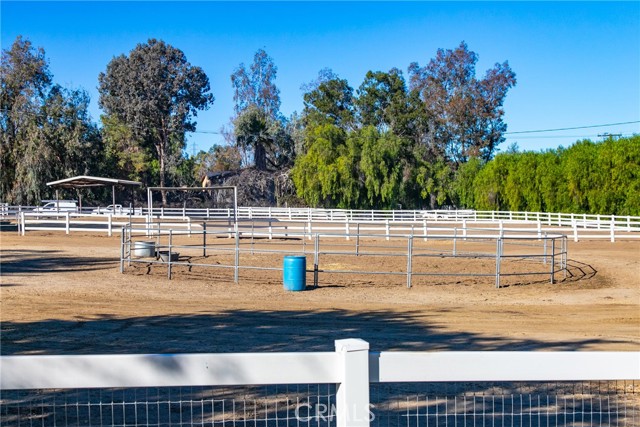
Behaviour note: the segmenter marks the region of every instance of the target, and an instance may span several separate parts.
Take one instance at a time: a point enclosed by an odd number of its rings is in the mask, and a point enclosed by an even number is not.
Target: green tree
[[[404,140],[388,132],[381,133],[372,126],[368,126],[353,135],[358,141],[361,146],[361,157],[359,165],[364,181],[363,185],[367,196],[367,207],[376,208],[396,208],[401,194],[401,188],[403,176],[403,162],[399,161],[402,156]]]
[[[190,64],[182,51],[162,41],[151,39],[146,43],[139,44],[127,56],[121,55],[110,61],[105,72],[99,74],[100,105],[108,119],[115,117],[119,123],[128,127],[134,137],[131,143],[142,143],[141,151],[152,150],[157,161],[160,186],[167,186],[170,172],[176,169],[183,158],[182,153],[185,147],[185,133],[195,131],[197,123],[193,120],[199,110],[208,108],[215,99],[209,92],[209,80],[201,68]],[[166,203],[166,195],[162,193],[163,203]]]
[[[569,200],[567,184],[566,180],[564,176],[562,159],[564,149],[560,148],[556,150],[548,150],[538,154],[538,163],[535,181],[542,200],[540,211],[545,212],[563,212],[569,209],[568,206]]]
[[[345,131],[332,124],[321,124],[307,130],[307,143],[308,149],[306,153],[298,158],[292,171],[292,178],[299,198],[312,207],[324,206],[328,207],[343,206],[345,201],[344,193],[348,193],[346,199],[351,199],[351,188],[346,188],[342,185],[341,174],[351,166],[344,155],[346,151],[347,135]]]
[[[159,174],[158,163],[154,155],[154,149],[144,142],[139,133],[134,132],[133,128],[124,123],[114,115],[108,116],[102,115],[102,136],[105,146],[105,158],[106,167],[113,175],[147,183],[158,182]]]
[[[568,196],[570,203],[568,207],[572,212],[581,213],[590,213],[590,205],[589,200],[596,183],[596,179],[598,172],[596,162],[596,148],[594,142],[587,140],[582,140],[569,147],[564,153],[564,160],[563,164],[564,176],[567,182]]]
[[[0,78],[2,89],[0,93],[1,114],[0,159],[2,170],[0,182],[0,198],[6,202],[20,204],[36,204],[43,198],[52,194],[45,182],[80,174],[87,174],[98,171],[102,164],[103,152],[101,138],[96,126],[92,123],[88,112],[89,98],[86,92],[79,90],[68,90],[53,84],[43,48],[34,48],[28,40],[18,37],[9,51],[3,51],[0,69]]]
[[[507,91],[516,84],[515,74],[506,62],[499,64],[488,70],[483,79],[476,79],[477,54],[469,49],[463,41],[456,49],[451,50],[439,49],[435,58],[430,61],[426,67],[421,67],[416,63],[412,63],[409,68],[411,90],[420,93],[428,119],[428,131],[425,142],[432,152],[444,157],[456,166],[467,161],[471,157],[479,157],[486,161],[492,157],[497,146],[504,141],[503,133],[507,130],[502,118],[504,114],[503,105]]]
[[[50,91],[41,110],[42,123],[40,125],[42,132],[41,146],[46,152],[46,161],[48,172],[48,179],[54,180],[77,175],[87,175],[100,170],[104,152],[101,136],[97,127],[91,120],[88,112],[90,99],[88,94],[82,90],[67,90],[55,84]]]
[[[452,198],[457,207],[470,209],[475,206],[474,181],[484,166],[484,162],[480,159],[476,157],[471,157],[467,162],[462,164],[456,171],[453,183],[453,193]]]
[[[320,124],[331,124],[345,130],[353,129],[355,125],[355,114],[353,90],[349,85],[347,80],[338,78],[338,77],[330,73],[330,79],[325,81],[319,80],[315,88],[310,87],[311,90],[303,95],[304,104],[303,115],[306,126],[314,126]]]
[[[474,191],[475,209],[480,210],[495,210],[497,211],[506,209],[505,194],[505,179],[508,173],[508,162],[506,159],[510,154],[498,154],[494,159],[486,164],[478,174],[474,182]]]
[[[612,186],[615,189],[612,212],[621,215],[640,215],[640,135],[634,135],[634,136],[616,141],[612,139],[606,141],[606,146],[612,152],[611,171],[610,170]]]
[[[200,182],[205,175],[209,171],[215,172],[230,171],[237,170],[241,168],[242,157],[237,147],[230,145],[222,145],[214,144],[207,152],[201,151],[195,156],[194,173],[194,177]]]
[[[399,136],[409,136],[411,132],[412,119],[415,119],[414,107],[410,102],[405,82],[401,71],[395,68],[387,72],[367,72],[365,79],[358,90],[355,102],[360,120],[361,126],[374,126],[380,131],[388,130]]]
[[[25,181],[17,182],[17,167],[22,163],[37,164],[38,160],[33,156],[39,156],[37,118],[51,83],[52,78],[45,55],[44,49],[33,47],[30,41],[18,36],[9,50],[2,50],[0,69],[0,125],[1,129],[0,144],[0,200],[11,203],[24,203],[35,202],[40,198],[41,186],[37,169],[28,176],[21,178]]]
[[[254,164],[257,170],[277,169],[289,165],[293,157],[293,142],[283,122],[279,120],[269,116],[255,105],[250,105],[236,117],[233,123],[237,146],[244,151],[250,150],[253,152]]]
[[[280,104],[279,90],[275,84],[277,69],[272,59],[261,49],[256,52],[252,66],[248,69],[241,63],[231,76],[232,84],[234,88],[235,116],[232,121],[236,144],[243,152],[253,154],[254,165],[257,170],[278,169],[289,166],[292,162],[295,154],[293,141],[288,131],[287,125],[279,110]]]

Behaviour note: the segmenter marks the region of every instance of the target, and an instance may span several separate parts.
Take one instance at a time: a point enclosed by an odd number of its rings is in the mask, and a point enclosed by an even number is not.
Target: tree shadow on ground
[[[305,311],[233,310],[209,313],[119,318],[107,315],[96,318],[79,318],[75,320],[46,320],[34,322],[2,322],[0,332],[2,355],[35,354],[98,354],[299,351],[333,351],[335,339],[358,337],[369,342],[372,350],[456,351],[505,350],[579,350],[594,344],[612,343],[612,339],[571,340],[556,342],[482,335],[468,332],[449,332],[438,326],[438,312],[428,315],[418,311],[395,313],[384,311],[354,312],[334,309]],[[163,425],[184,423],[230,425],[277,427],[289,421],[297,425],[335,426],[335,418],[316,419],[317,403],[335,405],[335,385],[312,385],[248,387],[184,387],[90,391],[70,391],[63,398],[60,391],[39,391],[35,404],[31,393],[5,394],[5,402],[0,402],[0,415],[18,425],[30,425],[35,419],[49,425],[64,420],[77,420],[79,425],[100,424],[106,421],[122,425]],[[538,425],[539,419],[548,420],[546,410],[588,414],[600,408],[586,401],[552,400],[558,393],[544,384],[537,392],[517,384],[467,383],[459,386],[439,383],[372,385],[374,426],[412,426],[427,423],[438,426],[483,422],[502,422],[512,425]],[[565,418],[553,421],[556,426],[571,426],[575,420]],[[622,414],[606,413],[607,421],[618,422]],[[301,402],[305,411],[302,420],[295,416]],[[182,369],[168,362],[161,369]],[[67,412],[69,407],[83,410]],[[616,394],[609,401],[618,402]],[[66,402],[82,402],[70,406]]]
[[[19,322],[5,321],[0,325],[2,354],[98,354],[129,353],[196,353],[286,351],[334,351],[334,340],[346,338],[360,338],[369,342],[372,350],[452,351],[525,350],[578,350],[597,345],[620,342],[609,338],[556,341],[551,342],[525,338],[490,336],[468,332],[446,330],[440,326],[437,312],[426,314],[421,311],[392,312],[380,311],[357,312],[336,309],[332,310],[285,310],[281,311],[261,310],[230,310],[209,313],[121,318],[104,315],[99,318],[68,320],[45,320],[33,322]]]
[[[12,249],[0,251],[1,271],[3,275],[18,274],[25,274],[29,275],[38,274],[45,274],[58,272],[89,271],[112,269],[119,258],[74,257],[60,255],[63,251],[49,250],[16,250]]]

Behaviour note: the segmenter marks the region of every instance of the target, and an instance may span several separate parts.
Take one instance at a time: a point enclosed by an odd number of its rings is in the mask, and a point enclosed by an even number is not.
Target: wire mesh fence
[[[0,426],[201,426],[224,427],[331,427],[336,425],[336,386],[332,384],[307,384],[231,387],[175,387],[155,388],[4,391],[0,402]],[[373,427],[466,426],[615,426],[625,427],[640,426],[640,381],[590,381],[589,382],[463,383],[377,383],[370,386],[371,407],[368,413],[351,415],[368,418]]]
[[[592,381],[588,382],[518,383],[440,383],[400,384],[396,383],[376,384],[371,385],[372,427],[403,426],[409,427],[428,426],[595,426],[640,426],[640,383],[631,381]]]
[[[284,385],[229,387],[172,387],[117,389],[34,390],[16,391],[4,391],[0,403],[0,427],[17,426],[110,426],[114,427],[137,426],[159,426],[264,427],[289,426],[326,427],[335,426],[335,413],[330,409],[335,407],[335,384],[312,385]]]

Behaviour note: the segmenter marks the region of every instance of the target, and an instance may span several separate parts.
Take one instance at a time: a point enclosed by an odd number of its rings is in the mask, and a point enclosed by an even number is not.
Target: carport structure
[[[125,186],[138,187],[142,186],[142,183],[134,181],[101,177],[87,176],[83,175],[50,182],[49,181],[46,185],[55,189],[56,191],[56,200],[59,200],[59,189],[75,189],[78,196],[79,204],[79,211],[82,212],[82,197],[79,190],[84,188],[103,187],[112,186],[112,202],[114,206],[116,203],[116,186]]]

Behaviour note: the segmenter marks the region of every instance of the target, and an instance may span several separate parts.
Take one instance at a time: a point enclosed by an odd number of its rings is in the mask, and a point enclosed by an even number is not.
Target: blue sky
[[[215,103],[209,110],[200,112],[197,119],[199,131],[217,131],[229,121],[233,108],[230,74],[241,62],[250,63],[256,50],[262,47],[273,58],[278,68],[277,84],[281,91],[282,111],[287,116],[302,109],[301,85],[314,79],[321,68],[329,67],[357,89],[368,70],[388,70],[394,66],[404,71],[412,61],[426,65],[439,48],[456,48],[462,40],[479,55],[477,71],[479,77],[497,62],[508,60],[519,82],[508,94],[504,108],[509,132],[563,128],[640,121],[640,2],[278,2],[15,2],[2,0],[1,5],[1,47],[6,50],[19,34],[45,49],[55,82],[68,87],[86,89],[91,96],[93,120],[99,120],[97,76],[114,56],[130,52],[136,45],[150,38],[158,38],[184,51],[190,62],[203,68],[209,77]],[[597,138],[602,133],[640,133],[640,122],[632,124],[542,133],[509,135],[502,149],[516,141],[521,149],[536,150],[569,145],[581,137]],[[188,152],[208,149],[212,144],[224,142],[220,134],[198,133],[189,136]]]

